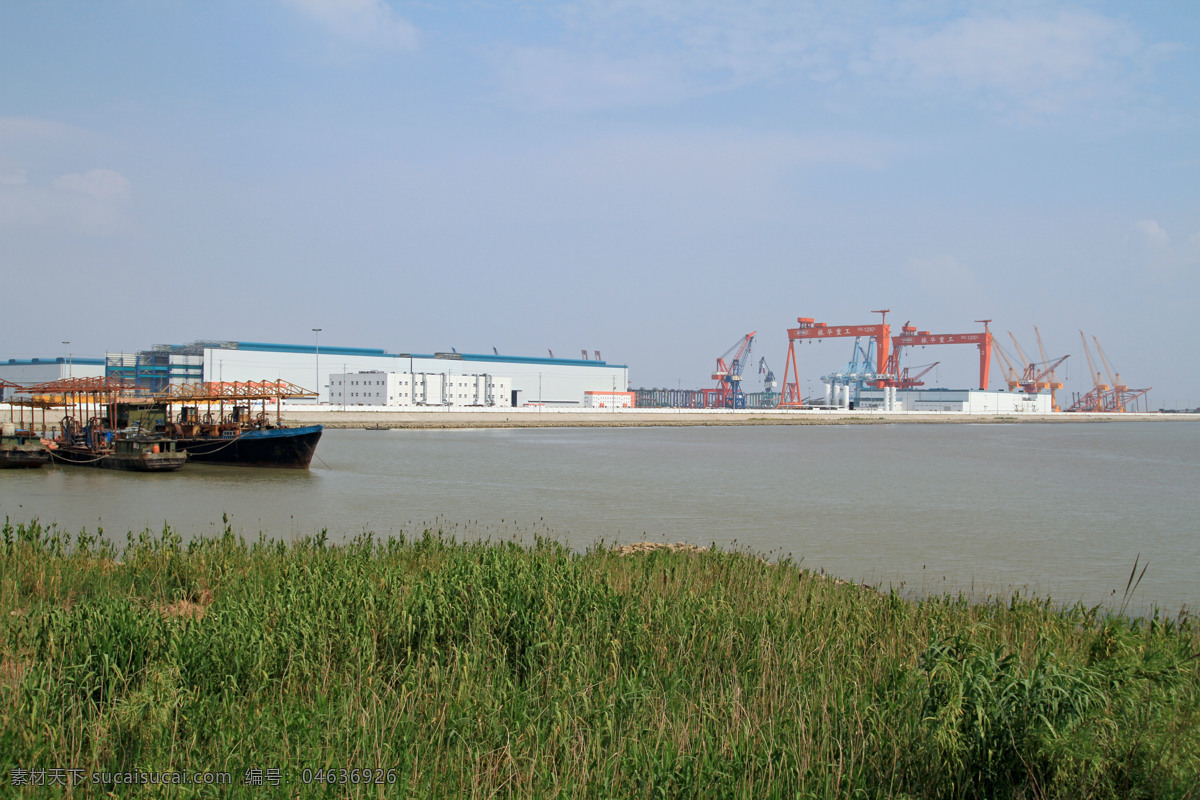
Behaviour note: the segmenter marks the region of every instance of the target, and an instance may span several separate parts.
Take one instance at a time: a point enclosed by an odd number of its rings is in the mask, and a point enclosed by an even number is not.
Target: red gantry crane
[[[795,342],[837,337],[872,337],[876,342],[876,373],[883,376],[889,358],[890,346],[890,327],[886,322],[886,316],[891,310],[877,310],[870,313],[881,313],[881,323],[873,325],[830,326],[822,322],[817,322],[812,318],[796,318],[800,326],[788,329],[789,343],[779,407],[784,408],[797,408],[803,405],[799,386],[797,361],[795,351]],[[882,380],[874,383],[882,386]]]
[[[980,333],[948,334],[933,334],[928,331],[918,331],[915,326],[905,324],[900,335],[892,338],[893,353],[884,370],[889,376],[885,384],[907,389],[901,384],[903,374],[900,365],[902,349],[907,347],[956,344],[976,344],[980,354],[979,379],[979,389],[986,390],[988,385],[993,337],[988,328],[989,320],[976,320],[984,325],[984,331]]]

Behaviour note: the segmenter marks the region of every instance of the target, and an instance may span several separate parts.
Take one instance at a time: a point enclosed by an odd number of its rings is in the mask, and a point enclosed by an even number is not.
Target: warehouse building
[[[379,406],[393,408],[429,406],[510,407],[514,404],[510,378],[484,374],[452,376],[441,373],[420,373],[366,371],[330,375],[330,402],[335,405],[348,406]]]
[[[506,379],[509,405],[540,404],[547,406],[582,407],[586,391],[619,391],[628,387],[628,367],[598,360],[525,357],[456,353],[389,353],[380,349],[222,341],[199,341],[184,345],[162,345],[132,354],[109,354],[106,371],[159,392],[173,384],[203,381],[246,381],[283,380],[317,393],[321,403],[335,402],[330,391],[330,376],[367,372],[407,375],[441,375],[445,385],[464,376],[492,376],[492,380]]]

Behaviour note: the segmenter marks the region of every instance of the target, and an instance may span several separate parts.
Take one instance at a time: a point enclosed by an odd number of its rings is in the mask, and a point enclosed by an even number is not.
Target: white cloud
[[[906,26],[882,32],[865,67],[890,80],[927,93],[965,93],[972,96],[983,94],[1002,104],[1040,113],[1059,112],[1081,95],[1107,94],[1121,85],[1128,74],[1138,71],[1137,63],[1152,56],[1138,35],[1122,24],[1094,13],[1063,11],[1051,16],[1017,16],[963,17],[935,26]]]
[[[1127,257],[1131,266],[1168,279],[1175,277],[1186,268],[1200,264],[1200,232],[1191,235],[1181,247],[1174,246],[1168,232],[1155,220],[1146,219],[1135,222],[1126,237]]]
[[[83,194],[100,201],[126,200],[130,193],[130,182],[118,172],[108,169],[93,169],[81,174],[67,174],[54,179],[50,184],[56,189]]]
[[[106,236],[127,230],[126,203],[131,194],[131,182],[119,172],[105,167],[66,172],[81,163],[104,157],[97,152],[98,136],[93,132],[47,120],[27,118],[0,118],[0,199],[0,226],[21,230]]]
[[[1132,234],[1137,243],[1156,250],[1164,250],[1170,247],[1170,238],[1166,231],[1154,220],[1140,220],[1133,225]]]
[[[560,42],[532,50],[516,48],[501,51],[505,96],[527,106],[584,110],[682,100],[750,84],[789,81],[879,89],[954,102],[966,100],[1000,112],[1037,117],[1060,114],[1098,100],[1138,102],[1131,88],[1171,46],[1147,43],[1124,21],[1087,10],[1009,11],[1005,4],[958,4],[824,3],[764,0],[741,3],[665,0],[629,0],[625,2],[579,1],[556,7],[563,26]]]
[[[415,27],[396,13],[384,0],[285,0],[310,18],[325,26],[332,35],[349,44],[406,49],[415,47],[417,40],[417,32]]]

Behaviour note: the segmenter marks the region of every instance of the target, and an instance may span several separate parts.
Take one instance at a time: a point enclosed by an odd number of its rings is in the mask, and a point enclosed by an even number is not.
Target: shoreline
[[[280,420],[287,426],[321,425],[331,429],[475,429],[520,428],[599,428],[829,425],[928,424],[1070,424],[1128,422],[1200,422],[1200,413],[1189,412],[1101,413],[1054,413],[1048,414],[932,412],[918,411],[894,412],[811,409],[797,410],[753,409],[745,410],[642,408],[626,409],[542,408],[418,408],[396,409],[360,406],[351,408],[284,402]],[[0,404],[0,422],[30,422],[28,409],[24,415],[8,404]],[[45,409],[46,425],[55,427],[61,417],[61,409]],[[40,427],[42,414],[38,412],[35,427]]]
[[[600,428],[627,427],[650,427],[899,424],[976,424],[1153,422],[1200,421],[1200,413],[1136,413],[1114,414],[1078,413],[1032,414],[969,414],[950,412],[891,412],[755,409],[751,410],[645,409],[508,408],[502,409],[392,409],[359,407],[345,410],[334,406],[309,407],[285,404],[282,415],[285,424],[298,425],[320,424],[332,429],[464,429],[567,427]]]

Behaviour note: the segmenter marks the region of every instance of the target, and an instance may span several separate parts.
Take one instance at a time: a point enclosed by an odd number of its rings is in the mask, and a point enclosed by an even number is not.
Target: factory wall
[[[466,354],[401,355],[341,348],[321,348],[318,354],[313,347],[303,348],[256,346],[257,350],[240,345],[237,349],[212,347],[203,349],[203,376],[208,381],[247,381],[284,380],[320,393],[319,402],[330,403],[329,380],[331,375],[358,372],[410,373],[442,374],[448,377],[485,374],[503,376],[511,381],[510,402],[512,390],[517,392],[518,404],[541,402],[546,405],[581,406],[587,390],[612,391],[625,389],[628,381],[628,367],[599,361],[510,357]]]

